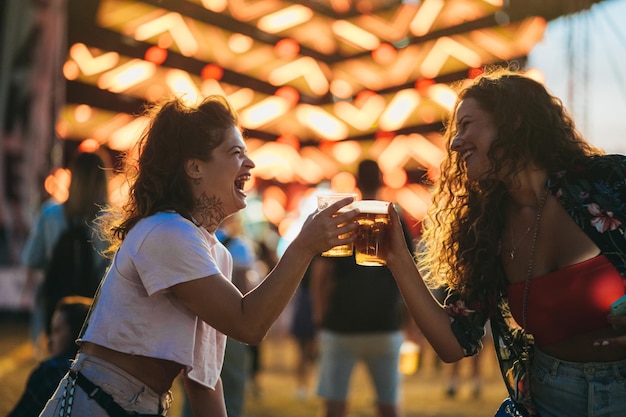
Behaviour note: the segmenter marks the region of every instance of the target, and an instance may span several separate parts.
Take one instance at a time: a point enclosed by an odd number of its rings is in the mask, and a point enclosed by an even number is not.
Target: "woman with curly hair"
[[[187,396],[194,416],[226,417],[220,374],[227,335],[247,344],[258,344],[290,300],[311,260],[316,254],[352,239],[351,233],[356,227],[354,210],[334,216],[336,210],[352,202],[347,198],[311,215],[278,264],[257,287],[243,295],[231,281],[233,258],[214,234],[224,219],[246,207],[245,185],[255,165],[249,157],[236,114],[222,96],[210,96],[196,106],[187,105],[179,99],[172,99],[154,107],[149,114],[150,122],[138,145],[137,161],[128,160],[131,175],[129,199],[120,209],[111,209],[101,223],[115,253],[112,264],[102,284],[80,340],[81,348],[71,367],[42,413],[44,417],[75,416],[80,417],[142,415],[165,415],[171,403],[170,389],[176,377],[182,375]]]
[[[424,231],[417,269],[411,253],[406,248],[398,221],[394,221],[394,233],[388,263],[417,324],[444,361],[454,362],[479,352],[485,324],[490,319],[499,364],[510,396],[497,412],[501,413],[517,408],[519,413],[500,415],[583,416],[626,416],[626,331],[613,329],[612,323],[626,324],[624,318],[609,316],[610,304],[624,295],[626,266],[624,227],[626,223],[626,157],[605,154],[584,140],[560,101],[534,80],[507,70],[482,75],[461,91],[445,133],[448,149]],[[451,289],[443,306],[432,297],[429,289],[444,286]]]

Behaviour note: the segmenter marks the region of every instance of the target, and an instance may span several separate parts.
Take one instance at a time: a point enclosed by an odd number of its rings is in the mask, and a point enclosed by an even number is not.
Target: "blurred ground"
[[[465,359],[461,364],[461,384],[457,395],[453,398],[446,396],[447,377],[450,371],[450,365],[440,363],[428,345],[422,346],[419,371],[415,374],[403,378],[403,405],[406,417],[465,417],[492,416],[506,393],[502,380],[498,372],[492,345],[489,340],[487,350],[483,352],[482,365],[483,384],[480,397],[474,399],[469,375],[470,361]],[[306,400],[296,400],[295,374],[296,354],[294,341],[287,335],[274,332],[261,344],[261,372],[258,379],[260,390],[258,396],[250,389],[247,396],[245,417],[317,417],[320,411],[319,401],[313,394]],[[0,417],[5,417],[21,395],[28,375],[36,364],[33,348],[28,340],[28,314],[0,313]],[[373,406],[373,394],[366,374],[362,368],[358,368],[352,379],[349,417],[374,417]],[[174,406],[169,415],[173,417],[180,417],[181,397],[180,384],[173,386]],[[315,375],[312,376],[312,387],[315,383]]]

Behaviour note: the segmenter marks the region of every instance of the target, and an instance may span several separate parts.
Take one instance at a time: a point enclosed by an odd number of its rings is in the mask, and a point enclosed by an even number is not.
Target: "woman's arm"
[[[183,375],[184,386],[192,413],[193,417],[227,417],[226,406],[225,406],[223,390],[221,379],[220,378],[214,390],[199,384],[189,379]]]
[[[411,315],[425,337],[433,347],[444,362],[454,362],[464,357],[464,352],[451,328],[449,315],[435,298],[423,281],[414,261],[413,255],[407,246],[401,225],[399,217],[392,204],[390,205],[391,227],[391,236],[389,240],[390,247],[388,252],[387,265],[393,274],[395,278],[405,303]]]
[[[353,240],[352,233],[357,226],[353,221],[357,213],[353,210],[333,216],[338,209],[349,203],[352,199],[345,199],[309,216],[301,231],[285,252],[278,264],[260,284],[244,296],[228,279],[221,275],[216,275],[179,284],[172,288],[173,294],[186,306],[204,321],[221,332],[242,342],[250,344],[257,344],[262,341],[271,326],[281,313],[295,292],[300,281],[314,255],[339,244],[345,243]],[[350,235],[341,239],[339,235]]]

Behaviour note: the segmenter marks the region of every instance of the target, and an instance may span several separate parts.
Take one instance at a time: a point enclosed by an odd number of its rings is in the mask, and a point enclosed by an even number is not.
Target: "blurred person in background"
[[[313,370],[316,363],[318,353],[317,336],[317,330],[313,321],[312,301],[310,291],[310,269],[308,269],[304,276],[293,300],[293,312],[289,329],[291,335],[295,340],[297,348],[296,381],[296,390],[295,397],[299,400],[305,400],[310,396],[309,389],[310,381]]]
[[[34,307],[31,322],[31,337],[36,347],[40,345],[39,341],[42,334],[49,332],[51,315],[58,298],[44,293],[44,282],[38,279],[38,275],[47,269],[51,262],[56,245],[62,235],[70,225],[70,221],[87,227],[91,233],[89,245],[92,259],[88,260],[93,267],[93,275],[101,279],[110,262],[103,254],[107,246],[96,231],[95,220],[103,207],[109,202],[108,193],[108,177],[104,161],[100,156],[94,153],[80,152],[70,162],[69,168],[71,176],[67,201],[60,203],[50,201],[44,204],[31,230],[21,255],[22,264],[27,267],[27,277],[23,292],[23,297],[35,295]],[[30,305],[29,300],[22,300],[25,305]],[[94,294],[81,294],[92,298]],[[89,277],[78,277],[82,280]]]
[[[53,393],[59,382],[68,371],[72,360],[78,351],[77,339],[92,303],[92,298],[77,296],[69,296],[61,299],[58,303],[52,318],[51,332],[48,342],[48,359],[41,362],[29,376],[24,392],[13,410],[6,417],[37,417],[43,409],[46,403]]]
[[[406,315],[399,291],[391,273],[386,266],[374,267],[356,265],[354,254],[349,257],[316,257],[310,266],[311,291],[314,323],[318,327],[319,355],[317,393],[324,401],[322,416],[328,417],[342,417],[346,415],[349,385],[355,364],[362,361],[367,367],[376,395],[376,415],[380,417],[397,417],[401,414],[400,403],[400,373],[399,368],[400,348],[404,340],[403,326]],[[358,164],[357,185],[363,200],[372,200],[378,197],[382,184],[382,178],[377,161],[363,160]],[[407,245],[413,244],[408,228],[405,235]]]

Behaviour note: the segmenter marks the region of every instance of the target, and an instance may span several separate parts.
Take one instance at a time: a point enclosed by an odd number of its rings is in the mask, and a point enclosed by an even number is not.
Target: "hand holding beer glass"
[[[318,209],[322,210],[334,203],[348,197],[352,197],[356,199],[358,195],[351,193],[333,193],[331,194],[326,194],[318,195]],[[322,256],[327,257],[345,257],[353,255],[353,243],[351,242],[346,244],[336,246],[327,251],[322,253]],[[350,210],[353,203],[341,208],[337,213],[341,213]],[[343,238],[345,236],[339,236]]]
[[[390,229],[389,202],[376,200],[363,200],[352,203],[353,208],[357,208],[360,213],[356,219],[358,226],[354,243],[356,263],[363,266],[385,266],[386,262]]]

